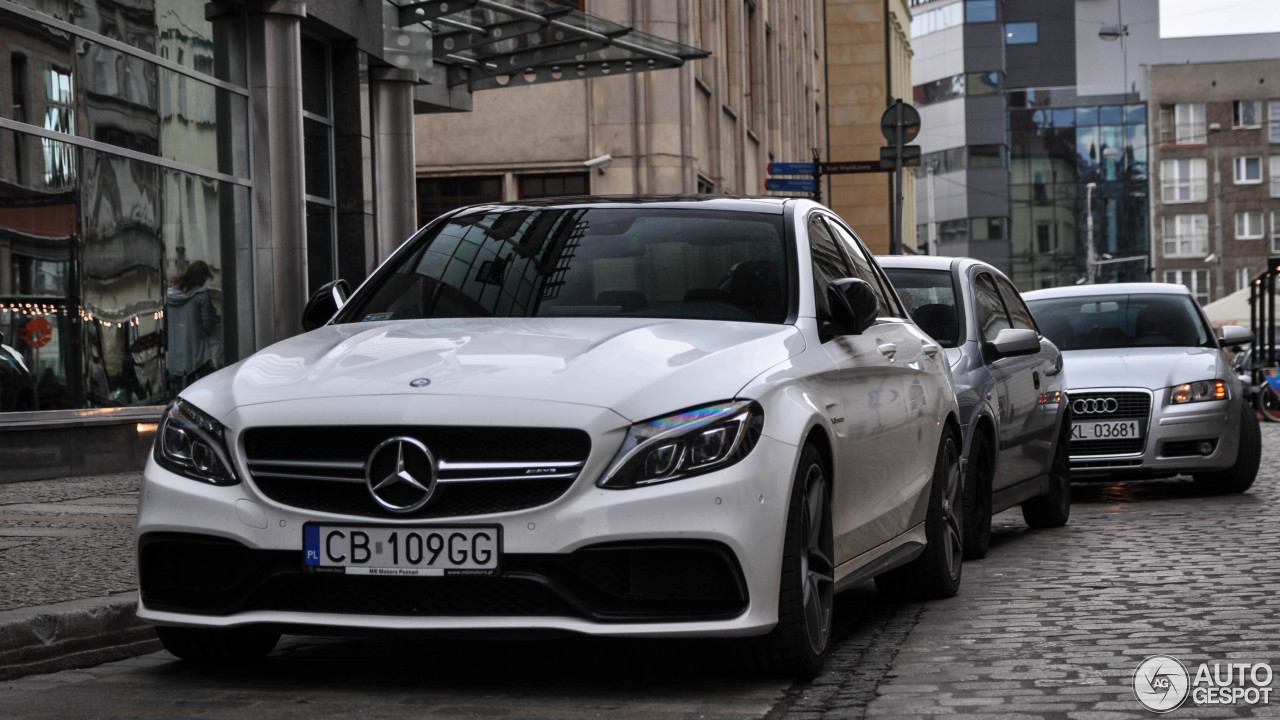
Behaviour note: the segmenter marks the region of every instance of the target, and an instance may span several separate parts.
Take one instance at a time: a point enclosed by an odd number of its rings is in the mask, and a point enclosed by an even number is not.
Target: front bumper
[[[1159,477],[1222,470],[1233,466],[1237,457],[1240,429],[1240,398],[1173,405],[1168,400],[1168,390],[1149,391],[1140,389],[1083,388],[1070,390],[1071,397],[1103,396],[1109,393],[1128,392],[1152,393],[1150,412],[1141,420],[1144,431],[1140,441],[1116,441],[1110,450],[1107,442],[1093,441],[1087,444],[1073,441],[1070,455],[1072,476],[1076,478],[1096,478],[1104,476],[1139,477]],[[1072,422],[1081,422],[1082,416],[1072,417]]]
[[[140,588],[139,618],[158,624],[198,627],[275,626],[322,634],[370,630],[482,630],[516,628],[563,630],[599,635],[679,636],[686,635],[735,636],[761,634],[775,625],[786,507],[798,449],[764,435],[748,458],[719,472],[654,486],[627,490],[604,490],[593,485],[622,438],[598,431],[599,422],[583,417],[579,426],[591,431],[594,445],[582,474],[566,494],[549,504],[516,512],[426,520],[377,520],[287,507],[264,496],[250,480],[231,487],[214,487],[169,472],[149,461],[140,498],[137,535]],[[381,524],[410,528],[472,524],[500,525],[503,539],[502,573],[496,577],[449,577],[408,578],[313,574],[303,564],[303,527],[307,522]]]

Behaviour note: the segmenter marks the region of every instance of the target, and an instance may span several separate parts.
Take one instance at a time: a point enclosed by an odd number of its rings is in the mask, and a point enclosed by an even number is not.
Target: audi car
[[[945,351],[911,321],[879,266],[844,221],[816,202],[796,199],[583,198],[467,207],[437,218],[404,244],[349,297],[341,281],[319,288],[305,309],[307,332],[275,344],[186,388],[167,410],[145,471],[136,536],[141,618],[155,624],[164,647],[182,659],[237,660],[269,654],[283,632],[321,635],[405,631],[553,630],[605,636],[715,636],[747,639],[775,672],[816,674],[831,644],[834,593],[869,578],[894,597],[946,597],[958,591],[963,551],[958,409]]]
[[[1069,521],[1071,498],[1069,460],[1070,425],[1061,352],[1041,333],[1013,283],[999,269],[977,259],[933,256],[887,256],[878,258],[915,322],[944,348],[951,366],[957,391],[963,435],[962,457],[966,469],[964,543],[966,559],[984,558],[989,548],[992,515],[1019,505],[1026,524],[1034,528],[1062,527]]]
[[[1023,295],[1041,330],[1063,351],[1072,418],[1070,452],[1072,479],[1166,477],[1186,473],[1209,492],[1243,492],[1253,484],[1260,462],[1261,443],[1258,419],[1223,349],[1253,342],[1252,331],[1233,325],[1214,330],[1186,286],[1161,283],[1123,283],[1103,285],[1084,285],[1027,292]]]

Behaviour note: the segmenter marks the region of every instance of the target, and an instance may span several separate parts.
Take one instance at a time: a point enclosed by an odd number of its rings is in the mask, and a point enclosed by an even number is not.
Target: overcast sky
[[[1164,38],[1280,32],[1280,0],[1160,0],[1160,36]],[[1276,55],[1280,58],[1280,47]]]

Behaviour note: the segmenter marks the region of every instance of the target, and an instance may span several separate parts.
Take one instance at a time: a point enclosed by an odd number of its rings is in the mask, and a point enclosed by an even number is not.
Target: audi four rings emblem
[[[1083,398],[1074,400],[1071,407],[1074,413],[1083,415],[1115,413],[1118,409],[1118,401],[1114,398]]]
[[[437,466],[435,458],[426,446],[416,438],[399,436],[384,441],[375,448],[366,462],[365,469],[366,484],[374,500],[382,507],[393,512],[402,513],[412,512],[424,506],[431,498],[436,488]]]

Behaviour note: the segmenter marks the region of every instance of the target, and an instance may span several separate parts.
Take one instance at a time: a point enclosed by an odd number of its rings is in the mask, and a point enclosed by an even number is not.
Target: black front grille
[[[1151,395],[1144,392],[1071,391],[1070,396],[1072,404],[1072,422],[1088,421],[1137,420],[1140,433],[1139,438],[1120,438],[1071,440],[1070,453],[1073,458],[1081,456],[1137,454],[1144,452],[1151,408]],[[1100,403],[1112,399],[1116,400],[1116,409],[1111,411],[1087,413],[1078,411],[1079,405],[1094,401]]]
[[[545,505],[562,496],[573,484],[590,451],[590,439],[585,431],[572,429],[403,426],[317,427],[272,427],[248,429],[244,435],[244,447],[252,481],[265,496],[284,505],[309,510],[363,517],[428,519],[507,512]],[[364,464],[379,444],[392,437],[413,437],[428,447],[441,465],[440,481],[427,505],[411,513],[395,513],[381,506],[373,498],[364,477]],[[514,464],[521,468],[496,470],[483,477],[486,473],[468,469],[449,471],[446,467],[463,463]]]
[[[451,576],[426,578],[377,577],[310,572],[304,565],[301,552],[253,550],[231,540],[181,533],[150,533],[139,540],[139,574],[142,599],[151,609],[219,616],[256,610],[418,617],[578,617],[600,622],[649,622],[721,619],[737,616],[746,610],[748,597],[741,570],[732,552],[719,543],[700,541],[599,544],[564,555],[504,555],[501,575],[490,577]]]

